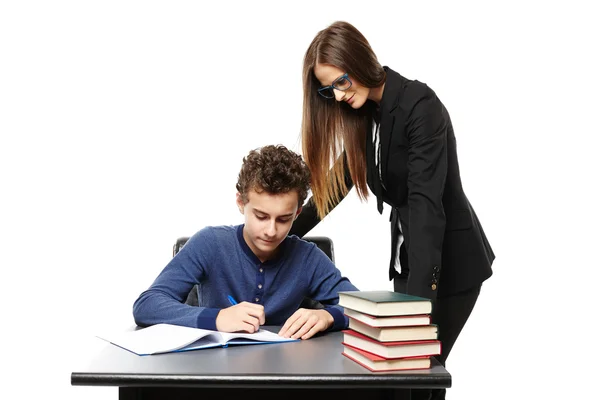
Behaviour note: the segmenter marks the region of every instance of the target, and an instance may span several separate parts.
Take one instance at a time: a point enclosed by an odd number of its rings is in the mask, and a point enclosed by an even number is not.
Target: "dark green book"
[[[373,316],[398,316],[409,315],[430,314],[432,309],[432,304],[430,299],[420,297],[406,294],[388,291],[348,291],[346,292],[339,292],[339,305],[343,307],[347,308]]]

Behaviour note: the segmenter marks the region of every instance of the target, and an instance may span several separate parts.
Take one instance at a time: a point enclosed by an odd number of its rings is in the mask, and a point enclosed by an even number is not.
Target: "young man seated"
[[[134,303],[133,310],[135,322],[141,326],[165,323],[229,332],[239,331],[254,332],[262,325],[283,325],[278,334],[285,337],[307,339],[321,331],[346,329],[348,321],[338,303],[338,292],[358,290],[340,272],[331,261],[316,245],[288,235],[294,221],[300,212],[310,186],[310,172],[300,156],[282,146],[266,146],[260,149],[251,151],[243,161],[237,184],[237,205],[245,220],[244,225],[207,227],[196,233],[162,271],[148,290],[144,291]],[[183,304],[195,284],[199,285],[199,307]],[[318,301],[326,307],[318,310],[298,308],[305,296]],[[238,304],[232,306],[228,297],[232,297]]]

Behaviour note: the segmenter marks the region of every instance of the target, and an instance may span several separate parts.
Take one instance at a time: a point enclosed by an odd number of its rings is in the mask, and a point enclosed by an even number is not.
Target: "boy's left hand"
[[[300,338],[303,340],[309,339],[317,333],[325,330],[332,326],[334,322],[333,316],[328,312],[324,310],[317,310],[300,308],[287,320],[279,332],[278,335],[288,338],[296,339]]]

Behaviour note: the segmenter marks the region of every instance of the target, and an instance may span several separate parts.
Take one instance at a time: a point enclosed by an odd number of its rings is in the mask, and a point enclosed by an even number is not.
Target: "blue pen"
[[[236,305],[238,304],[236,300],[230,295],[227,295],[228,299],[231,304],[232,305]]]

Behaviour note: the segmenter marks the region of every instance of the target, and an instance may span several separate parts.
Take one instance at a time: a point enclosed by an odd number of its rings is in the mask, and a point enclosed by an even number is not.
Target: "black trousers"
[[[481,284],[471,289],[445,297],[439,297],[434,301],[432,313],[432,323],[438,325],[438,338],[442,343],[442,354],[436,357],[440,363],[444,366],[451,350],[474,307],[480,292]],[[425,389],[413,389],[411,392],[411,400],[445,400],[446,389],[441,389],[427,390]],[[407,282],[406,278],[399,276],[394,278],[394,292],[406,293],[406,286]]]

